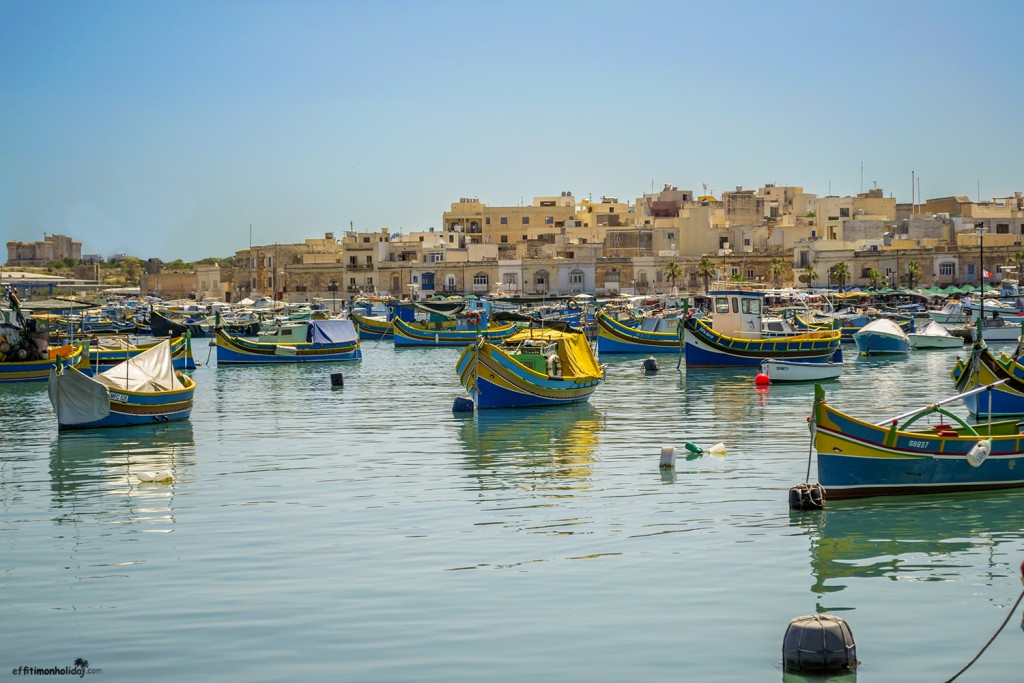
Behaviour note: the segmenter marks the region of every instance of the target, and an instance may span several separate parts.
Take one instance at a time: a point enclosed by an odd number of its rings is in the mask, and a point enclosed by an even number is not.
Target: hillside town
[[[1016,279],[1024,262],[1024,199],[1021,192],[980,202],[959,195],[900,204],[877,187],[853,196],[816,196],[797,186],[766,185],[754,191],[740,187],[716,197],[668,186],[629,202],[613,196],[579,198],[567,190],[518,206],[491,206],[475,197],[460,198],[441,214],[441,227],[401,233],[385,227],[375,230],[348,229],[294,242],[252,245],[223,260],[214,258],[169,269],[159,257],[82,255],[87,236],[44,235],[42,242],[10,242],[0,282],[13,285],[25,299],[109,289],[155,295],[163,299],[190,298],[232,302],[266,295],[289,303],[347,301],[370,296],[418,299],[438,295],[472,294],[514,298],[666,294],[674,289],[699,292],[711,280],[763,288],[892,289],[980,284],[983,268],[990,283]],[[101,276],[101,266],[112,261],[139,264],[122,272],[122,283]],[[55,261],[69,266],[74,276],[54,275]]]

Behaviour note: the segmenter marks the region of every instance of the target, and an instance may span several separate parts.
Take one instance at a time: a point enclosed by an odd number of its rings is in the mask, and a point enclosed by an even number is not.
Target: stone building
[[[73,241],[71,237],[60,235],[44,235],[44,240],[39,242],[21,242],[13,241],[7,243],[8,254],[6,266],[29,266],[42,267],[55,260],[69,257],[77,261],[82,258],[82,243]]]

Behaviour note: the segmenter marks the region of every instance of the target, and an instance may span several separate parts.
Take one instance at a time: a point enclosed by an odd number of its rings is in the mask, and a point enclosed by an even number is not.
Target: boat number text
[[[924,449],[928,447],[928,441],[916,440],[909,440],[908,445],[909,447],[914,448]]]
[[[112,392],[111,391],[110,396],[111,400],[124,403],[128,403],[128,396],[124,394]]]

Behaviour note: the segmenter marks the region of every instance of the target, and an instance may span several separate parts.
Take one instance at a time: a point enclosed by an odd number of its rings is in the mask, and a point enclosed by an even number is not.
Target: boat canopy
[[[358,333],[352,321],[346,320],[328,319],[330,320],[309,320],[307,331],[307,342],[318,343],[344,343],[353,341],[358,338]]]

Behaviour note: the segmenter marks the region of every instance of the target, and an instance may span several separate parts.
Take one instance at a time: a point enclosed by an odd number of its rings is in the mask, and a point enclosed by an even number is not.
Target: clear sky
[[[83,252],[190,260],[232,254],[252,243],[296,242],[347,229],[409,231],[440,227],[442,214],[459,197],[476,197],[488,205],[517,205],[539,195],[616,196],[626,202],[667,183],[702,194],[771,183],[800,186],[819,195],[851,195],[877,186],[901,202],[911,201],[912,172],[918,175],[922,199],[959,194],[988,200],[1024,189],[1022,52],[1019,3],[990,1],[601,2],[466,1],[0,0],[0,238],[33,242],[56,232],[83,242]]]

